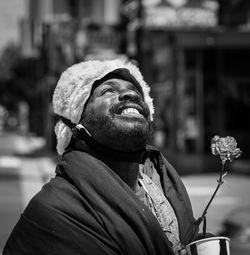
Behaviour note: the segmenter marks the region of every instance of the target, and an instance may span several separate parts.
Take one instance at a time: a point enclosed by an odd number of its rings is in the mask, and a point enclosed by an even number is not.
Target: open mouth
[[[119,115],[123,117],[138,118],[145,118],[145,112],[144,114],[143,109],[140,105],[136,104],[133,104],[129,103],[131,104],[120,105],[120,106],[117,110],[117,115]]]
[[[132,116],[137,115],[141,115],[139,111],[137,109],[130,107],[131,108],[126,108],[123,110],[122,111],[120,114],[121,115],[134,115]]]
[[[135,103],[122,103],[114,106],[111,110],[112,113],[116,115],[124,118],[145,119],[147,119],[148,115],[147,109],[142,106],[144,105],[140,105]]]

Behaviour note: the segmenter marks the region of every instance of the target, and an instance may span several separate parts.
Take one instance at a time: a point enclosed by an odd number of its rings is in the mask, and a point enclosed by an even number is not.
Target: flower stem
[[[218,183],[216,188],[213,194],[205,208],[202,214],[198,219],[196,222],[196,226],[194,234],[195,234],[200,225],[203,221],[207,213],[209,207],[214,198],[217,193],[218,190],[223,183],[223,176],[224,172],[225,164],[226,161],[222,161],[222,165],[220,175],[219,180],[217,180]],[[194,238],[194,237],[193,235],[192,242]],[[202,231],[205,232],[205,230]]]

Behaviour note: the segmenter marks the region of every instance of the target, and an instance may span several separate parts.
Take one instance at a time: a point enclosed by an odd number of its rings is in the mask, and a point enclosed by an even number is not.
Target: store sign
[[[144,17],[144,23],[146,27],[168,27],[172,28],[185,27],[213,27],[217,25],[217,12],[218,6],[215,1],[202,1],[182,0],[175,2],[171,0],[160,1],[160,0],[152,2],[148,0],[145,0],[144,5],[145,16]]]

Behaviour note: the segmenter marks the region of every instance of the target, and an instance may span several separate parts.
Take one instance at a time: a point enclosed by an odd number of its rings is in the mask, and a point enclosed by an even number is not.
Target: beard
[[[96,141],[105,146],[112,149],[123,152],[134,152],[145,149],[146,145],[149,140],[151,132],[151,123],[145,119],[135,120],[125,120],[119,115],[111,114],[105,115],[92,112],[86,109],[83,118],[81,122],[88,130]]]

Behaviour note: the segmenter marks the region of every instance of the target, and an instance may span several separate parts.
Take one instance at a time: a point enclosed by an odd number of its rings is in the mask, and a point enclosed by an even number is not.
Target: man
[[[185,254],[184,246],[189,242],[195,234],[195,224],[189,199],[185,189],[177,173],[158,150],[147,146],[154,110],[149,86],[145,82],[139,70],[135,65],[118,60],[110,61],[89,61],[74,65],[63,73],[56,87],[53,98],[54,112],[62,118],[57,124],[55,130],[57,137],[57,152],[62,155],[62,161],[57,165],[56,174],[29,203],[9,238],[2,255],[15,254],[89,254],[94,255],[111,254],[146,254],[150,255]]]

